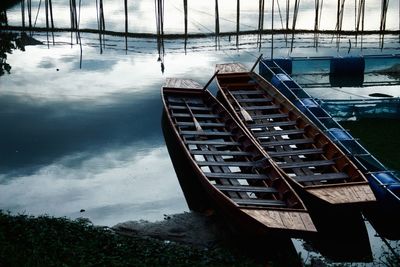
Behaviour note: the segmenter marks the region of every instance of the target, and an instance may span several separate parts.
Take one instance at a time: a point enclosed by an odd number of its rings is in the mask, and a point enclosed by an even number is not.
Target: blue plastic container
[[[387,172],[384,172],[380,173],[374,173],[373,176],[381,182],[381,183],[386,185],[391,184],[398,184],[399,182],[399,180],[391,173]]]
[[[266,76],[270,75],[269,70],[268,72],[267,66],[270,67],[274,67],[273,61],[284,71],[288,74],[292,74],[292,67],[293,69],[292,59],[288,58],[276,58],[272,61],[271,59],[267,59],[261,60],[261,61],[259,65],[259,74],[262,76]]]
[[[346,131],[342,129],[338,128],[330,128],[328,131],[328,135],[335,140],[341,140],[339,141],[347,140],[351,140],[353,139],[351,135]]]
[[[365,66],[365,61],[364,57],[361,56],[357,57],[351,56],[353,57],[335,57],[330,60],[330,73],[334,75],[347,75],[364,74]]]

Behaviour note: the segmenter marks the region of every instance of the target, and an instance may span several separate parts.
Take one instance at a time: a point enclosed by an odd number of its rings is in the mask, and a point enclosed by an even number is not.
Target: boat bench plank
[[[226,191],[243,192],[265,193],[278,193],[278,190],[274,188],[270,187],[250,186],[238,186],[220,185],[216,185],[216,189],[217,188],[222,191]]]
[[[248,173],[232,173],[234,172],[226,173],[207,173],[205,172],[206,177],[210,178],[225,179],[239,179],[258,180],[262,180],[271,179],[266,175],[262,174]]]
[[[242,98],[236,99],[238,102],[243,103],[264,103],[271,102],[272,100],[272,98],[269,98],[260,97],[256,98]]]
[[[218,151],[197,150],[191,150],[190,153],[194,155],[211,155],[230,156],[252,156],[252,153],[243,151],[232,151],[228,150]]]
[[[347,174],[342,172],[337,172],[339,173],[328,173],[311,175],[297,176],[291,177],[295,180],[299,182],[309,182],[327,180],[334,180],[347,179],[349,178]]]
[[[260,91],[256,90],[230,90],[230,93],[234,95],[264,95],[264,93]]]
[[[294,162],[278,163],[278,166],[283,169],[301,168],[312,167],[316,167],[334,165],[335,163],[335,162],[331,160],[318,160],[316,161],[312,161]]]
[[[195,118],[204,118],[209,119],[218,118],[222,118],[222,116],[218,114],[205,114],[197,113],[193,115],[195,115]],[[187,113],[176,113],[172,112],[172,116],[175,117],[188,118],[192,118],[191,114]]]
[[[273,113],[275,114],[270,114],[256,115],[252,115],[252,119],[269,119],[284,118],[288,118],[288,114],[286,113]]]
[[[308,149],[292,150],[286,151],[272,152],[268,152],[268,154],[272,157],[278,157],[289,156],[306,155],[317,154],[321,154],[323,153],[323,149],[317,148],[313,148],[315,149]]]
[[[311,138],[304,138],[302,139],[292,139],[275,141],[263,142],[261,142],[261,145],[264,147],[280,146],[287,145],[291,145],[306,144],[310,144],[314,143],[314,140]]]
[[[222,141],[204,140],[186,140],[185,143],[191,145],[218,145],[235,146],[239,146],[240,144],[239,142],[227,141]]]
[[[211,136],[233,136],[233,134],[229,132],[215,131],[190,131],[184,130],[180,132],[182,133],[180,134],[185,135],[194,135]]]
[[[205,127],[224,127],[225,125],[225,123],[213,122],[199,122],[200,126]],[[176,124],[179,126],[194,126],[194,123],[192,122],[177,122]]]
[[[268,110],[279,109],[280,107],[280,105],[261,105],[259,106],[242,106],[245,110],[250,111],[255,111]]]
[[[288,126],[294,126],[298,123],[295,121],[277,121],[275,122],[266,122],[262,123],[250,124],[246,127],[251,129],[255,128],[271,127]]]
[[[280,200],[274,200],[256,199],[241,199],[231,198],[232,201],[239,205],[244,205],[263,206],[272,206],[283,207],[287,206],[285,202]]]
[[[212,108],[205,106],[190,106],[190,109],[194,111],[212,111]],[[169,107],[170,109],[179,110],[188,110],[187,106],[171,105]]]
[[[223,166],[242,167],[256,167],[260,166],[260,163],[257,162],[241,161],[236,162],[232,161],[196,161],[196,163],[200,166]]]
[[[185,104],[186,101],[187,104],[198,105],[205,105],[205,103],[202,98],[196,98],[192,97],[189,99],[185,99],[185,102],[184,102],[182,98],[170,96],[168,96],[167,99],[169,104]]]
[[[264,137],[277,136],[288,135],[303,134],[305,133],[303,129],[292,129],[288,130],[271,131],[253,132],[253,134],[257,137]]]

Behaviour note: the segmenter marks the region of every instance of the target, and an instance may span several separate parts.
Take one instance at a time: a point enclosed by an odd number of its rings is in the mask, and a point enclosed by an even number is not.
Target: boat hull
[[[186,199],[191,198],[194,191],[197,196],[194,201],[190,200],[188,202],[189,207],[196,209],[200,207],[196,201],[206,200],[207,204],[205,207],[211,206],[222,215],[232,228],[241,235],[248,237],[270,237],[274,236],[285,237],[300,237],[309,236],[315,234],[316,230],[308,213],[304,208],[298,209],[267,208],[255,207],[251,205],[247,207],[239,206],[213,185],[205,175],[203,171],[194,160],[180,134],[182,130],[178,130],[176,121],[174,121],[165,99],[165,91],[172,95],[179,94],[178,99],[190,99],[191,93],[200,94],[197,88],[186,88],[187,94],[179,95],[182,92],[177,88],[164,87],[162,91],[162,96],[164,104],[163,116],[164,134],[168,134],[167,142],[171,142],[168,149],[170,154],[177,154],[180,156],[170,156],[173,161],[180,160],[173,163],[178,176],[181,176],[180,181],[181,186],[184,191],[188,188],[187,184],[190,184],[190,191],[184,192]],[[244,143],[257,149],[252,143],[252,139],[246,139],[244,130],[241,136]],[[208,93],[207,97],[214,101],[213,106],[218,106],[219,110],[224,109],[220,103]],[[227,120],[233,122],[234,120],[226,109],[224,115]],[[282,184],[287,183],[284,179],[280,179]],[[290,188],[289,184],[285,184],[286,188]],[[235,131],[241,131],[239,126]],[[217,161],[212,163],[220,164]],[[203,145],[198,145],[201,149]],[[199,139],[198,143],[203,141]],[[183,164],[185,168],[181,168]],[[177,173],[183,173],[183,175]]]

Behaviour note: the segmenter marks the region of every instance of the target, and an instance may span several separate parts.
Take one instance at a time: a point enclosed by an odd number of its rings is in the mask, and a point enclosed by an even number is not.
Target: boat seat
[[[214,131],[188,131],[184,130],[180,132],[182,133],[180,134],[185,135],[195,135],[212,136],[232,136],[234,135],[230,132]]]
[[[190,99],[185,99],[186,103],[191,104],[205,104],[202,98],[198,97],[195,97],[191,96]],[[184,102],[181,97],[179,97],[167,96],[168,102],[171,104],[184,104]]]
[[[195,116],[196,119],[199,118],[211,119],[215,118],[222,118],[222,116],[218,114],[206,114],[196,113]],[[191,114],[189,113],[176,113],[172,112],[172,116],[178,118],[192,118]]]
[[[223,179],[239,179],[258,180],[263,180],[270,179],[269,176],[263,174],[249,173],[236,173],[230,172],[228,173],[205,173],[206,177],[210,178]]]
[[[219,166],[246,167],[259,167],[261,166],[261,162],[257,162],[241,161],[237,162],[231,161],[196,161],[196,163],[200,166]]]
[[[261,145],[264,147],[280,146],[287,145],[307,144],[311,144],[315,141],[311,138],[304,138],[300,139],[291,139],[275,141],[263,142],[261,142]]]
[[[283,169],[303,168],[312,167],[317,167],[334,165],[335,163],[334,161],[330,160],[320,160],[316,161],[311,161],[295,162],[279,163],[278,161],[278,166]]]
[[[274,188],[270,187],[250,186],[238,185],[240,186],[222,185],[215,185],[215,187],[222,191],[242,192],[264,193],[278,193],[278,190]]]
[[[225,125],[224,123],[210,122],[199,122],[200,126],[203,127],[224,127]],[[177,122],[176,124],[179,126],[194,126],[194,123],[192,122]]]
[[[269,98],[260,97],[256,98],[243,98],[235,99],[239,102],[242,103],[262,103],[271,102],[272,100],[272,98]]]
[[[259,111],[266,110],[279,109],[280,107],[280,105],[261,105],[259,106],[243,106],[244,109],[248,111]]]
[[[288,135],[303,134],[305,133],[303,129],[292,129],[288,130],[277,130],[271,131],[253,132],[253,134],[257,137],[264,137],[277,136]]]
[[[323,149],[317,148],[313,148],[315,149],[306,149],[294,150],[286,151],[272,152],[268,152],[268,154],[272,157],[280,157],[289,156],[308,155],[317,154],[321,154],[323,153]]]
[[[288,114],[286,113],[276,113],[274,114],[268,114],[258,115],[254,115],[253,114],[252,119],[269,119],[284,118],[288,118]]]
[[[328,173],[311,175],[295,176],[291,177],[295,180],[299,182],[311,182],[327,180],[336,180],[347,179],[349,178],[347,174],[342,172],[337,172],[339,173]]]
[[[253,90],[230,90],[230,93],[233,95],[263,95],[265,94],[261,91]]]
[[[232,151],[228,150],[218,151],[198,150],[191,150],[190,153],[194,155],[211,155],[230,156],[252,156],[253,154],[249,152],[241,151]]]
[[[260,206],[272,206],[283,207],[287,206],[285,202],[280,200],[274,200],[256,199],[242,199],[232,198],[230,199],[236,203],[236,204],[241,205]]]
[[[277,121],[275,122],[266,122],[262,123],[250,124],[246,127],[251,129],[255,128],[274,127],[285,126],[294,126],[298,123],[295,121]]]
[[[190,106],[190,109],[193,111],[212,111],[212,108],[205,106]],[[179,110],[188,110],[187,106],[180,106],[174,105],[170,105],[169,107],[170,109]]]
[[[226,141],[220,140],[222,141],[204,140],[186,140],[185,143],[191,145],[216,145],[233,146],[238,146],[241,144],[238,142]]]

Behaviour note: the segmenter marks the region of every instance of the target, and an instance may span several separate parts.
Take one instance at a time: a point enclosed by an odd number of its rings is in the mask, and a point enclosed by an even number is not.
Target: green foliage
[[[0,211],[0,266],[255,266],[256,264],[246,259],[240,259],[223,249],[210,250],[200,249],[174,243],[139,237],[126,237],[115,234],[109,228],[95,226],[85,219],[70,220],[66,218],[57,218],[46,216],[35,217],[24,215],[13,216]]]

